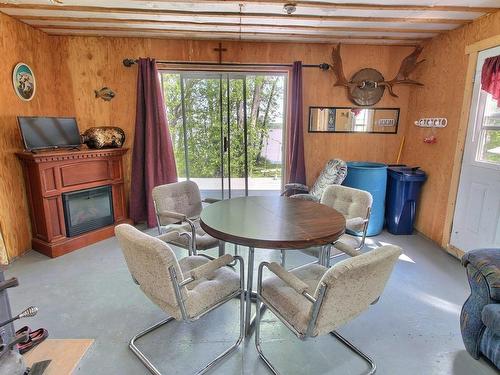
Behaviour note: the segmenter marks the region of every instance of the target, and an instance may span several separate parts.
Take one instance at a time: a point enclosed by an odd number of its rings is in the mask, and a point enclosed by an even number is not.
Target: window
[[[285,73],[273,72],[250,72],[162,71],[160,75],[165,99],[169,124],[174,150],[179,180],[189,179],[197,183],[200,188],[203,197],[221,198],[249,195],[275,195],[281,193],[282,179],[287,77]]]
[[[477,117],[476,118],[479,139],[475,161],[479,162],[500,165],[500,109],[491,94],[481,90],[478,105]]]

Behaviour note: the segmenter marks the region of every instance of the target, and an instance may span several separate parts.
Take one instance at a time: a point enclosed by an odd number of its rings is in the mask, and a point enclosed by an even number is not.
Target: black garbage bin
[[[388,168],[385,220],[387,229],[390,233],[400,235],[413,233],[413,229],[417,206],[421,188],[427,177],[425,172],[416,167],[395,166]]]

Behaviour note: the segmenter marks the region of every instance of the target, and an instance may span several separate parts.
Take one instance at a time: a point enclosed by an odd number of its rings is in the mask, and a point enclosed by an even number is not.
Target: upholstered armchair
[[[466,350],[477,360],[482,355],[489,359],[500,370],[500,248],[494,249],[480,249],[471,251],[465,254],[462,259],[462,264],[466,267],[471,293],[462,308],[460,320],[461,333]]]
[[[285,196],[291,196],[295,198],[319,201],[326,187],[333,185],[341,185],[347,174],[347,165],[343,160],[337,159],[329,160],[310,190],[306,185],[295,183],[290,183],[285,185],[285,189],[282,194]]]
[[[376,364],[365,354],[339,334],[335,330],[353,319],[369,308],[371,304],[377,302],[401,252],[398,246],[386,245],[369,252],[346,259],[329,268],[316,264],[305,265],[288,272],[277,263],[261,263],[258,272],[256,331],[255,344],[261,358],[273,374],[280,374],[263,352],[260,341],[261,304],[263,304],[272,312],[301,340],[326,334],[331,334],[366,361],[370,366],[369,375],[376,371]],[[267,268],[275,275],[263,280],[263,268]]]
[[[238,256],[234,257],[228,254],[213,260],[198,256],[189,256],[178,260],[170,247],[164,241],[146,234],[127,224],[122,224],[115,227],[115,233],[124,255],[126,263],[134,281],[138,284],[143,293],[155,304],[170,316],[136,335],[130,340],[129,347],[144,365],[155,375],[162,375],[159,371],[136,345],[136,340],[164,325],[174,320],[187,321],[195,320],[234,298],[239,296],[240,308],[240,319],[239,336],[235,344],[223,352],[196,374],[202,374],[215,366],[218,362],[236,349],[242,341],[244,330],[244,305],[243,301],[244,287],[244,270],[242,258]],[[227,266],[234,261],[239,262],[239,273]]]
[[[159,238],[176,246],[187,249],[190,255],[196,255],[198,250],[207,250],[215,247],[219,247],[219,257],[225,253],[225,243],[208,235],[200,226],[199,217],[203,208],[202,203],[213,203],[219,200],[208,198],[202,201],[200,192],[196,183],[191,180],[163,185],[157,186],[151,191],[156,212]],[[166,236],[161,236],[164,234],[169,234]]]

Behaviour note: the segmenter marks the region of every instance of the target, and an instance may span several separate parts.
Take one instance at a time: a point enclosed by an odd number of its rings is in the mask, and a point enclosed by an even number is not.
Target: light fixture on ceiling
[[[289,15],[295,13],[296,9],[296,4],[292,3],[288,3],[284,5],[284,11]]]

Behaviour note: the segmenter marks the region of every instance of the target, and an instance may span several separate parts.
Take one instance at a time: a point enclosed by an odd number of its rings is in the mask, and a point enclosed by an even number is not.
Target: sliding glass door
[[[162,72],[161,77],[178,170],[179,180],[189,179],[198,183],[204,197],[228,198],[237,196],[279,194],[282,184],[284,127],[285,121],[286,78],[284,74],[197,72]]]

